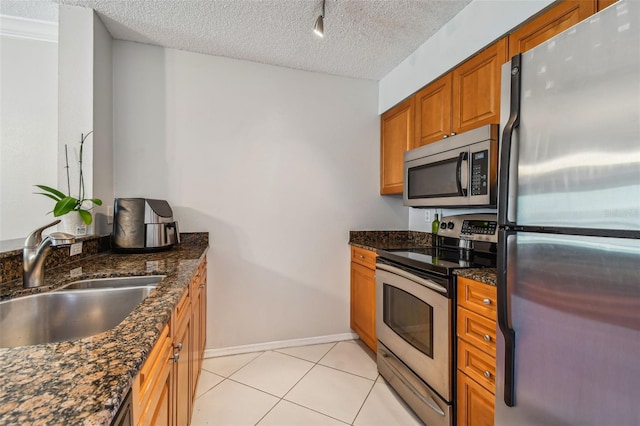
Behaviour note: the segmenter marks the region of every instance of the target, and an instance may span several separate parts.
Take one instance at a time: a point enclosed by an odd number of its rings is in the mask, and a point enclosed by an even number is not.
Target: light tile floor
[[[377,371],[374,354],[358,340],[282,349],[207,359],[203,363],[203,367],[196,394],[192,425],[245,426],[249,425],[272,426],[309,426],[340,425],[377,426],[422,425],[420,421],[389,387]]]

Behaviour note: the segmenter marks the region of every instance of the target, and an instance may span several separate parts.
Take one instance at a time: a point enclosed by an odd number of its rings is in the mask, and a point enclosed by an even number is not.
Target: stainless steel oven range
[[[496,261],[497,223],[495,215],[487,214],[448,216],[442,219],[436,247],[395,250],[379,250],[376,266],[376,330],[378,342],[377,363],[379,372],[421,419],[429,426],[454,425],[455,379],[455,291],[453,270],[462,268],[495,267]]]

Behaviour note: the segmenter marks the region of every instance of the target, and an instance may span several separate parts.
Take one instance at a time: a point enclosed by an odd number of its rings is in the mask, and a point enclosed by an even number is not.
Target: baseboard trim
[[[298,346],[302,346],[335,342],[358,339],[357,333],[342,333],[331,335],[321,336],[305,338],[277,341],[255,344],[205,350],[204,354],[204,358],[211,358],[246,353],[263,351]]]

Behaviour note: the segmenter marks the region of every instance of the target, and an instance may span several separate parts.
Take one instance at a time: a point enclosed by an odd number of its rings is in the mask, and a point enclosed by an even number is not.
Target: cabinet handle
[[[484,339],[486,342],[490,342],[491,340],[491,336],[487,334],[484,335]]]
[[[199,288],[204,288],[205,286],[204,282],[203,284],[200,285]]]
[[[484,373],[484,377],[488,379],[491,377],[491,373],[489,371],[485,370]]]
[[[174,363],[177,363],[179,360],[179,353],[175,353],[172,358]]]
[[[451,132],[451,136],[455,136],[456,134],[456,132]]]
[[[364,259],[364,255],[359,255],[360,260],[361,259]]]
[[[484,298],[483,301],[484,304],[487,305],[491,305],[491,300],[488,298]]]
[[[443,134],[443,139],[445,139],[449,137],[448,133],[447,135],[446,133],[444,136]]]
[[[175,349],[178,349],[176,350],[181,351],[183,347],[182,343],[178,343],[175,347]]]

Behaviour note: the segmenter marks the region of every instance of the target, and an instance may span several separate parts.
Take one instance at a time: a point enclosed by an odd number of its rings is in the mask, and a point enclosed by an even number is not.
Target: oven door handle
[[[435,412],[442,416],[445,416],[445,412],[441,409],[429,395],[423,395],[414,388],[414,387],[391,362],[392,358],[385,352],[381,350],[381,354],[385,361],[387,366],[400,381],[418,398],[425,404],[429,406]]]
[[[377,263],[376,268],[398,275],[409,280],[413,281],[426,287],[441,293],[446,294],[448,289],[430,280],[425,279],[410,273],[400,268],[389,265],[382,263]]]

